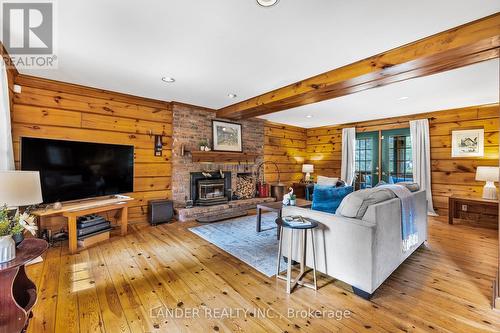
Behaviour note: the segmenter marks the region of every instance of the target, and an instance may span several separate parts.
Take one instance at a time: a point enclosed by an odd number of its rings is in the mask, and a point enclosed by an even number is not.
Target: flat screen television
[[[58,201],[66,201],[133,192],[134,156],[134,147],[125,145],[104,144],[70,141],[22,137],[21,142],[21,170],[40,171],[42,192],[44,203],[52,203]]]

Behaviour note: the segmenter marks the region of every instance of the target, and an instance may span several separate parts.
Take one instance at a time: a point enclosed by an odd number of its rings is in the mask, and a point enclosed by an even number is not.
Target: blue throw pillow
[[[338,187],[326,185],[315,185],[313,195],[313,201],[311,209],[325,212],[329,213],[334,214],[342,201],[344,197],[353,192],[353,186]]]

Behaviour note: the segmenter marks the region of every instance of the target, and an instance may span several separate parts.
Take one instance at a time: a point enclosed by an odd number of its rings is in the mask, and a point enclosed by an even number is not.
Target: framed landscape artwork
[[[241,124],[216,120],[212,120],[213,134],[213,151],[219,151],[242,152],[242,128]]]
[[[472,129],[470,130],[456,130],[452,131],[452,157],[484,157],[484,129]]]

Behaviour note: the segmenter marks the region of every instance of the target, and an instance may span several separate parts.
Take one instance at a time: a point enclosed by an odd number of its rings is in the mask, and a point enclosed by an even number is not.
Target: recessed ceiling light
[[[308,118],[312,118],[314,116],[310,115],[307,115],[304,117]]]
[[[167,83],[171,83],[175,82],[175,78],[171,77],[162,77],[161,79],[162,81]]]
[[[408,96],[403,96],[399,98],[397,99],[399,100],[405,100],[409,98]]]
[[[237,95],[233,93],[229,93],[228,96],[229,98],[233,99],[237,97]]]
[[[278,0],[257,0],[257,2],[260,6],[265,7],[270,7],[275,5],[280,1]]]

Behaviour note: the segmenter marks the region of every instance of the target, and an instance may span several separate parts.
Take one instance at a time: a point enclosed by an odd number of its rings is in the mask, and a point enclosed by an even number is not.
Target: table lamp
[[[494,183],[499,181],[499,167],[478,166],[476,172],[476,181],[485,181],[486,183],[483,188],[483,198],[488,199],[497,200],[497,190]]]
[[[308,182],[310,181],[310,173],[313,173],[314,171],[314,166],[311,164],[303,164],[302,167],[302,172],[307,174],[305,176],[305,181]]]
[[[13,209],[22,206],[27,206],[42,203],[43,201],[40,180],[40,176],[38,171],[0,171],[0,206],[7,205],[7,207]]]

